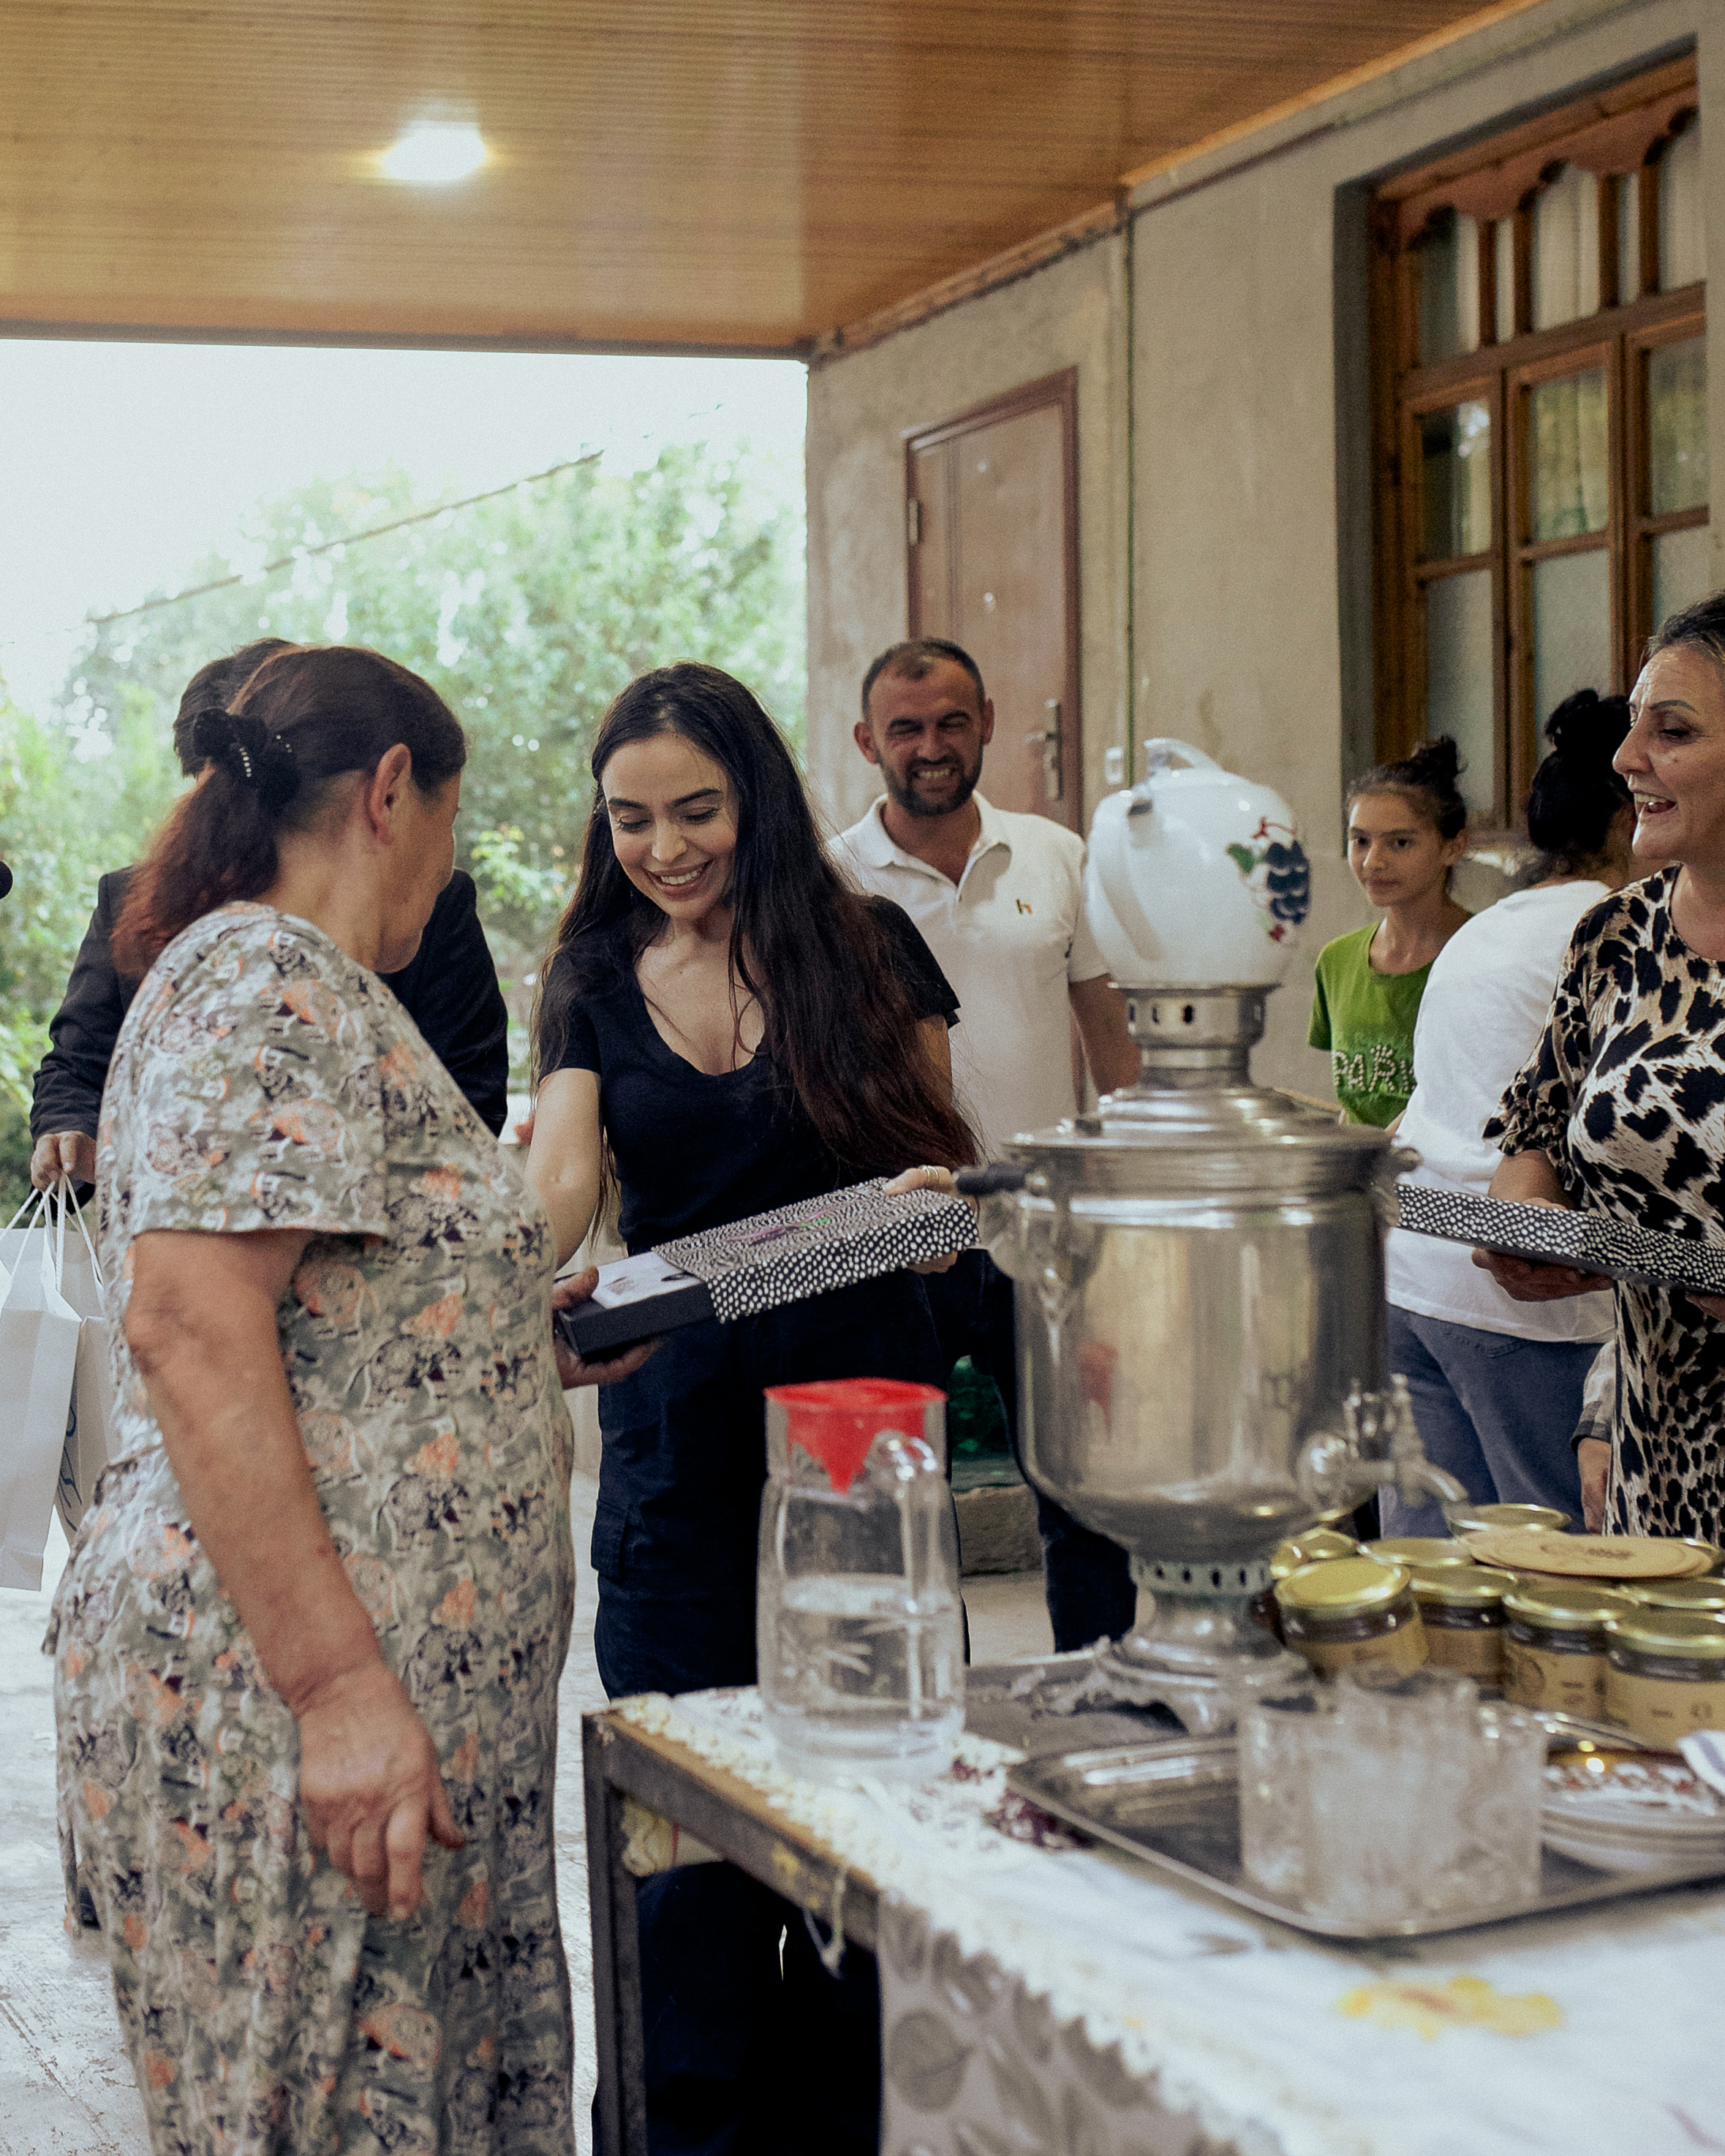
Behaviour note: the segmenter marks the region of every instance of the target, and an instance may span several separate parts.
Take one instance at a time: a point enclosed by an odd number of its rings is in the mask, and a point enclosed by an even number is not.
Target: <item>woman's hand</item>
[[[1474,1265],[1490,1272],[1499,1286],[1517,1301],[1532,1302],[1562,1299],[1611,1287],[1609,1278],[1568,1266],[1476,1248],[1471,1254]],[[1543,1152],[1529,1152],[1505,1157],[1492,1178],[1488,1195],[1507,1202],[1571,1210],[1553,1163]]]
[[[1576,1446],[1577,1463],[1579,1471],[1584,1527],[1590,1534],[1604,1531],[1606,1496],[1613,1447],[1607,1440],[1584,1439]]]
[[[610,1358],[588,1363],[568,1347],[554,1327],[552,1338],[559,1378],[564,1389],[612,1384],[636,1373],[660,1344],[656,1337],[633,1343]],[[598,1281],[598,1267],[589,1266],[555,1285],[551,1301],[554,1312],[589,1299]]]
[[[38,1191],[53,1190],[63,1177],[69,1177],[74,1185],[95,1183],[96,1169],[96,1141],[82,1132],[70,1131],[44,1136],[35,1142],[30,1164],[30,1181]]]
[[[422,1897],[422,1861],[428,1834],[450,1851],[462,1848],[465,1838],[456,1827],[431,1738],[399,1681],[379,1659],[323,1681],[299,1707],[300,1804],[313,1845],[326,1849],[332,1866],[352,1881],[368,1913],[401,1920],[411,1916]]]
[[[1565,1298],[1609,1288],[1612,1284],[1609,1277],[1584,1272],[1571,1267],[1513,1256],[1505,1253],[1476,1247],[1471,1254],[1474,1265],[1490,1272],[1500,1287],[1518,1301],[1535,1302]]]
[[[1688,1299],[1707,1315],[1717,1320],[1725,1319],[1725,1296],[1692,1293]]]
[[[934,1189],[952,1196],[959,1196],[952,1169],[936,1166],[924,1166],[906,1170],[886,1185],[883,1195],[903,1194],[919,1188]],[[935,1275],[951,1270],[957,1263],[956,1253],[914,1263],[907,1269],[922,1275]],[[974,1201],[967,1199],[973,1212],[976,1209]]]

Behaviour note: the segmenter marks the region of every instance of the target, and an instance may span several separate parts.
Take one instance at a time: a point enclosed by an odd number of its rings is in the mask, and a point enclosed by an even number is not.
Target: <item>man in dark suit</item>
[[[49,1188],[64,1173],[82,1185],[94,1180],[100,1101],[116,1040],[139,982],[116,972],[110,938],[133,870],[126,867],[100,878],[95,910],[49,1033],[52,1045],[35,1076],[31,1119],[33,1184]],[[506,1116],[507,1013],[478,916],[473,878],[459,870],[440,894],[414,958],[399,973],[382,976],[494,1136]],[[258,666],[288,644],[274,639],[257,641],[200,670],[187,687],[174,726],[174,742],[183,771],[196,778],[201,767],[190,746],[192,727],[201,711],[229,706]]]

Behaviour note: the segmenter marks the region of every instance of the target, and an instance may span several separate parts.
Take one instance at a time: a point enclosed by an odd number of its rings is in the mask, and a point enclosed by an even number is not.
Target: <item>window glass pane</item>
[[[1697,118],[1678,136],[1660,162],[1657,170],[1659,210],[1660,290],[1671,291],[1706,277],[1704,228],[1701,198],[1700,124]]]
[[[1491,572],[1481,570],[1437,579],[1426,587],[1427,731],[1431,737],[1448,733],[1456,741],[1464,766],[1459,785],[1472,814],[1488,820],[1495,812],[1495,743]]]
[[[1618,193],[1617,224],[1618,243],[1618,303],[1626,305],[1640,296],[1639,173],[1634,172],[1620,177],[1615,182]]]
[[[1498,342],[1510,341],[1517,333],[1515,307],[1515,218],[1512,216],[1497,220],[1494,226],[1496,306],[1496,336]]]
[[[1604,529],[1609,512],[1606,391],[1604,371],[1597,369],[1542,384],[1528,393],[1530,468],[1528,480],[1531,537],[1543,541]]]
[[[1483,401],[1472,401],[1425,415],[1420,418],[1424,511],[1424,556],[1436,560],[1485,552],[1491,545],[1490,407]]]
[[[1420,242],[1420,356],[1422,365],[1477,349],[1479,343],[1479,229],[1476,221],[1446,208],[1435,213]]]
[[[1710,531],[1702,526],[1659,535],[1652,540],[1652,593],[1654,624],[1656,628],[1669,615],[1707,596],[1710,589]]]
[[[1533,327],[1537,330],[1554,326],[1595,312],[1599,305],[1598,183],[1593,174],[1572,167],[1539,194],[1532,211],[1532,275]]]
[[[1611,684],[1609,556],[1604,549],[1555,557],[1534,564],[1532,572],[1535,721],[1539,726],[1563,698],[1585,686],[1609,694]]]
[[[1650,354],[1647,363],[1651,512],[1659,515],[1705,505],[1708,499],[1708,461],[1705,339],[1698,336],[1661,347]]]

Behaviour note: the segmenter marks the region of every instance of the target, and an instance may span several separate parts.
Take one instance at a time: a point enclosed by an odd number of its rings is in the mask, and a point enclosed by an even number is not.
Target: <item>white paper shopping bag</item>
[[[61,1293],[57,1281],[63,1267],[64,1221],[50,1224],[44,1199],[37,1207],[38,1219],[23,1240],[0,1301],[0,1587],[39,1590],[50,1512],[54,1506],[73,1393],[82,1320]],[[56,1235],[62,1240],[57,1261]]]
[[[69,1541],[75,1535],[100,1476],[111,1457],[116,1399],[110,1351],[110,1326],[104,1313],[102,1272],[82,1214],[71,1212],[79,1233],[64,1237],[64,1263],[58,1284],[61,1293],[81,1319],[72,1397],[59,1468],[55,1503]],[[62,1185],[62,1200],[69,1202],[69,1183]]]

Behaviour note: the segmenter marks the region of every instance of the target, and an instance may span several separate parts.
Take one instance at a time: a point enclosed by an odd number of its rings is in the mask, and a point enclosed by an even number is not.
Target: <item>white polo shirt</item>
[[[993,1158],[1013,1134],[1045,1127],[1075,1112],[1068,987],[1107,973],[1086,919],[1082,898],[1086,846],[1079,835],[1042,817],[996,809],[978,793],[981,828],[958,884],[896,845],[880,819],[886,796],[834,841],[834,860],[860,887],[898,903],[915,922],[960,1000],[959,1022],[952,1033],[955,1097]]]

